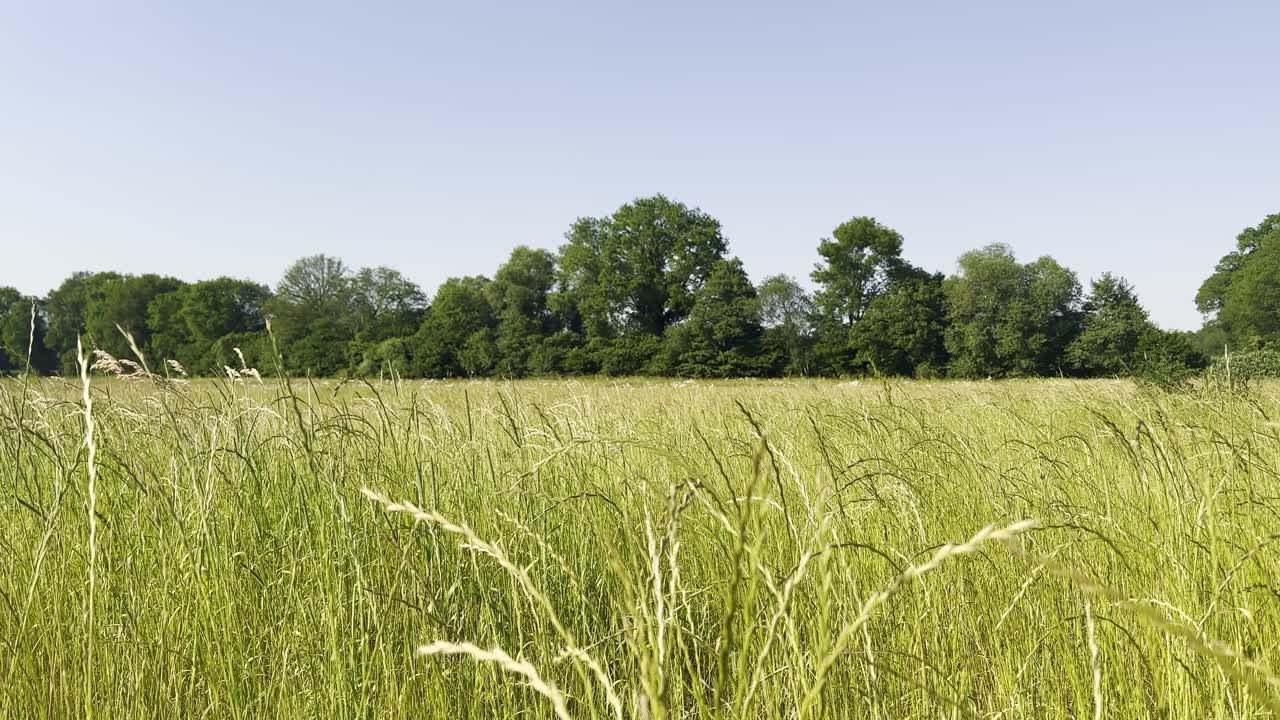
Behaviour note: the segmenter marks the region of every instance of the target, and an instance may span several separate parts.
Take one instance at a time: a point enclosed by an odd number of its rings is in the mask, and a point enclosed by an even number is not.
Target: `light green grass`
[[[1235,396],[1207,389],[1173,396],[1119,382],[914,383],[748,382],[293,383],[220,382],[174,385],[94,379],[97,541],[89,546],[85,422],[79,386],[66,381],[0,382],[0,717],[369,718],[687,718],[1239,718],[1274,717],[1280,619],[1280,395],[1274,386]],[[92,622],[88,595],[91,551],[95,570]]]

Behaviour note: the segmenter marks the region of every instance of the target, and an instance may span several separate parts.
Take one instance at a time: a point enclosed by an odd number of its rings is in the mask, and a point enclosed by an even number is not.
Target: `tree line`
[[[319,255],[299,259],[274,287],[227,277],[191,283],[155,274],[75,273],[42,298],[25,297],[12,288],[0,288],[0,373],[74,374],[77,340],[118,357],[156,360],[171,361],[193,375],[219,374],[246,364],[268,371],[279,360],[288,374],[313,376],[508,377],[605,374],[701,377],[879,375],[929,378],[946,377],[1119,376],[1155,369],[1196,369],[1228,343],[1257,348],[1280,339],[1280,214],[1244,231],[1196,296],[1208,322],[1199,333],[1170,332],[1154,326],[1126,279],[1105,273],[1085,292],[1076,274],[1047,255],[1024,264],[1007,245],[995,244],[963,254],[950,277],[917,267],[903,259],[903,236],[871,217],[854,217],[818,243],[812,294],[793,277],[772,274],[756,286],[730,251],[718,220],[662,195],[634,200],[607,217],[578,219],[557,252],[521,246],[490,276],[448,278],[430,299],[416,283],[390,267],[352,269],[335,257]]]

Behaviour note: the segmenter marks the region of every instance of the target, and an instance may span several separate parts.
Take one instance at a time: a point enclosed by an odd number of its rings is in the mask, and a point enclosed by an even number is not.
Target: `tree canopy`
[[[1280,340],[1280,214],[1272,214],[1256,226],[1245,229],[1236,238],[1236,248],[1219,261],[1213,273],[1202,284],[1196,296],[1196,303],[1201,312],[1211,317],[1225,332],[1227,339],[1238,347],[1257,348]]]
[[[1065,348],[1079,331],[1081,288],[1076,275],[1046,255],[1027,265],[1018,262],[1011,248],[1002,244],[994,244],[966,253],[958,261],[958,273],[945,280],[944,289],[948,311],[944,345],[951,357],[950,369],[953,374],[964,377],[1053,375],[1062,372],[1060,359]]]
[[[0,287],[0,375],[33,372],[73,374],[76,342],[165,371],[170,360],[192,375],[217,374],[244,361],[266,371],[312,376],[499,377],[593,374],[646,374],[697,377],[844,375],[944,377],[1110,376],[1132,374],[1154,364],[1189,368],[1205,364],[1202,350],[1220,351],[1223,346],[1266,347],[1280,340],[1280,214],[1242,231],[1195,297],[1207,323],[1197,335],[1160,330],[1152,323],[1131,283],[1107,272],[1093,280],[1086,298],[1076,274],[1048,255],[1023,264],[1008,245],[996,244],[961,254],[950,277],[915,266],[903,256],[908,246],[900,233],[870,216],[853,216],[817,242],[811,289],[789,276],[773,274],[754,284],[742,260],[731,256],[721,224],[707,212],[661,195],[635,199],[608,215],[574,220],[556,251],[519,244],[492,275],[449,278],[429,297],[415,281],[389,266],[353,268],[337,257],[312,254],[287,267],[274,288],[250,280],[222,277],[190,283],[160,275],[77,271],[41,299]]]

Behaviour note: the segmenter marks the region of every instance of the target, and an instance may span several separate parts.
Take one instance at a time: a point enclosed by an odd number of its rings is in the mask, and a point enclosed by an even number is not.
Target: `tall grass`
[[[675,718],[1259,718],[1280,716],[1280,387],[1169,394],[1119,381],[861,384],[829,382],[264,382],[237,370],[220,382],[156,378],[141,365],[124,379],[4,381],[0,391],[0,717]]]

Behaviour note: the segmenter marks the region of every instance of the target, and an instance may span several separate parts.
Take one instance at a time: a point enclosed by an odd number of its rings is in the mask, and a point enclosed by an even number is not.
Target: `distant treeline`
[[[286,373],[317,376],[496,377],[603,374],[708,377],[825,375],[883,375],[925,377],[1108,376],[1197,368],[1228,343],[1248,350],[1280,339],[1280,214],[1244,232],[1200,290],[1196,301],[1209,320],[1199,333],[1169,332],[1153,325],[1127,280],[1105,273],[1085,293],[1076,274],[1048,256],[1023,264],[1006,245],[995,244],[963,254],[950,277],[913,266],[902,258],[903,237],[870,217],[853,217],[819,242],[812,295],[791,276],[773,275],[754,286],[712,216],[659,195],[625,204],[609,217],[576,220],[558,252],[520,246],[492,276],[449,278],[430,299],[415,282],[387,266],[352,270],[336,257],[306,256],[287,269],[274,291],[262,284],[227,277],[193,283],[152,274],[76,273],[43,298],[24,297],[13,288],[0,288],[0,372],[76,373],[76,339],[120,358],[136,359],[124,329],[155,372],[175,362],[192,375],[220,374],[245,362],[269,374],[281,359]]]

